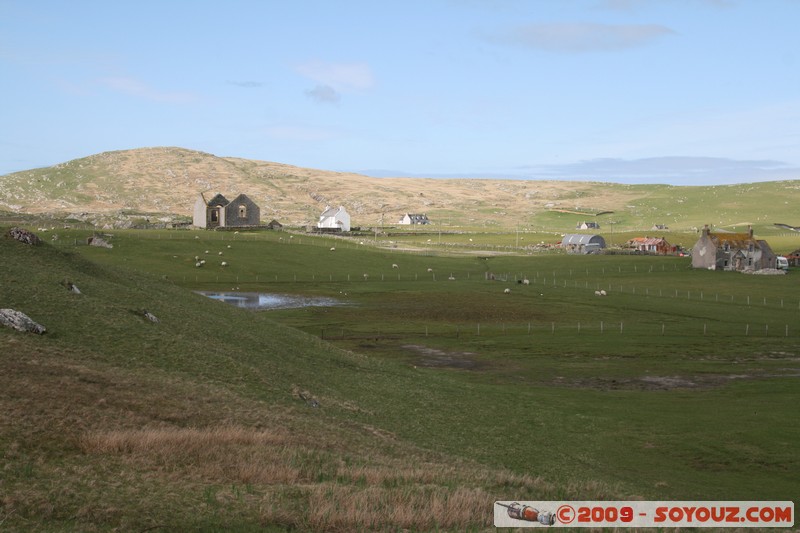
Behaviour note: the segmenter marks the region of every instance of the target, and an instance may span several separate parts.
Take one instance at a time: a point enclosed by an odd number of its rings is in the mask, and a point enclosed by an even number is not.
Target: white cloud
[[[305,91],[307,96],[321,103],[330,103],[334,104],[339,102],[340,98],[340,94],[334,89],[328,85],[318,85],[313,89]]]
[[[642,46],[662,37],[676,32],[664,26],[652,24],[646,25],[619,25],[588,23],[551,23],[549,24],[531,24],[509,29],[503,32],[486,36],[487,40],[499,44],[511,45],[554,52],[581,52],[618,50]]]
[[[114,91],[136,97],[159,102],[182,103],[189,103],[197,101],[199,98],[194,94],[182,92],[167,92],[159,91],[136,79],[127,77],[114,77],[112,78],[103,78],[99,80],[101,84]]]
[[[370,89],[376,84],[370,68],[366,63],[327,63],[319,61],[312,61],[294,66],[296,72],[320,85],[327,86],[338,92],[344,92]]]

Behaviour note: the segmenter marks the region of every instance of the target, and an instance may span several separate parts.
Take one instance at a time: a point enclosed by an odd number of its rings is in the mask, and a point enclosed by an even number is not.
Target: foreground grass
[[[132,529],[159,526],[194,529],[274,527],[338,531],[366,529],[488,529],[494,499],[796,499],[799,431],[792,412],[797,402],[797,310],[788,307],[800,297],[791,277],[767,279],[692,271],[671,258],[654,264],[652,258],[440,257],[380,250],[356,243],[276,234],[252,239],[203,233],[199,239],[144,238],[136,232],[122,232],[113,250],[69,246],[35,249],[2,242],[3,305],[19,308],[50,327],[44,338],[0,331],[4,368],[0,441],[7,459],[2,521],[13,529]],[[336,296],[349,305],[263,313],[244,312],[190,293],[187,289],[235,287]],[[791,323],[790,336],[743,334],[746,323],[770,324],[772,333]],[[221,250],[231,266],[194,267],[194,255],[213,256]],[[69,294],[60,283],[68,277],[84,294]],[[593,297],[598,283],[611,290],[608,298]],[[157,325],[142,318],[144,308],[160,317]],[[690,298],[668,296],[671,290],[690,291]],[[599,331],[599,321],[625,328]],[[485,281],[490,270],[507,281]],[[529,287],[513,283],[515,277],[531,279]],[[709,322],[705,335],[697,320]]]

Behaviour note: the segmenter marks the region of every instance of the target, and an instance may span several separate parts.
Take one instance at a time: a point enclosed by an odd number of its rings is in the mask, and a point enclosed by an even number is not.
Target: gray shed
[[[597,253],[606,247],[605,239],[600,235],[578,234],[567,234],[562,238],[561,247],[569,253],[578,254],[584,254]]]

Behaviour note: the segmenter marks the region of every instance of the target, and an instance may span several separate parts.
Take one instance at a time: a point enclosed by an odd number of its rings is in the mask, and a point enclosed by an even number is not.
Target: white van
[[[788,271],[789,267],[789,263],[787,258],[783,256],[777,256],[776,261],[776,268],[782,270]]]

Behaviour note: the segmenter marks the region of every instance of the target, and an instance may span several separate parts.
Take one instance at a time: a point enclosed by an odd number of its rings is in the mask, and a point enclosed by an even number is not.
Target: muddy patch
[[[570,379],[562,377],[557,377],[553,384],[567,387],[584,388],[599,390],[700,390],[722,386],[737,380],[748,380],[782,378],[800,378],[800,369],[784,369],[788,372],[781,374],[758,373],[750,374],[728,374],[693,376],[645,376],[629,378],[600,378]]]
[[[484,367],[486,365],[474,359],[477,354],[470,352],[449,352],[420,345],[407,344],[400,346],[404,349],[412,351],[419,355],[415,362],[416,366],[432,368],[455,368],[469,370],[476,370]]]

